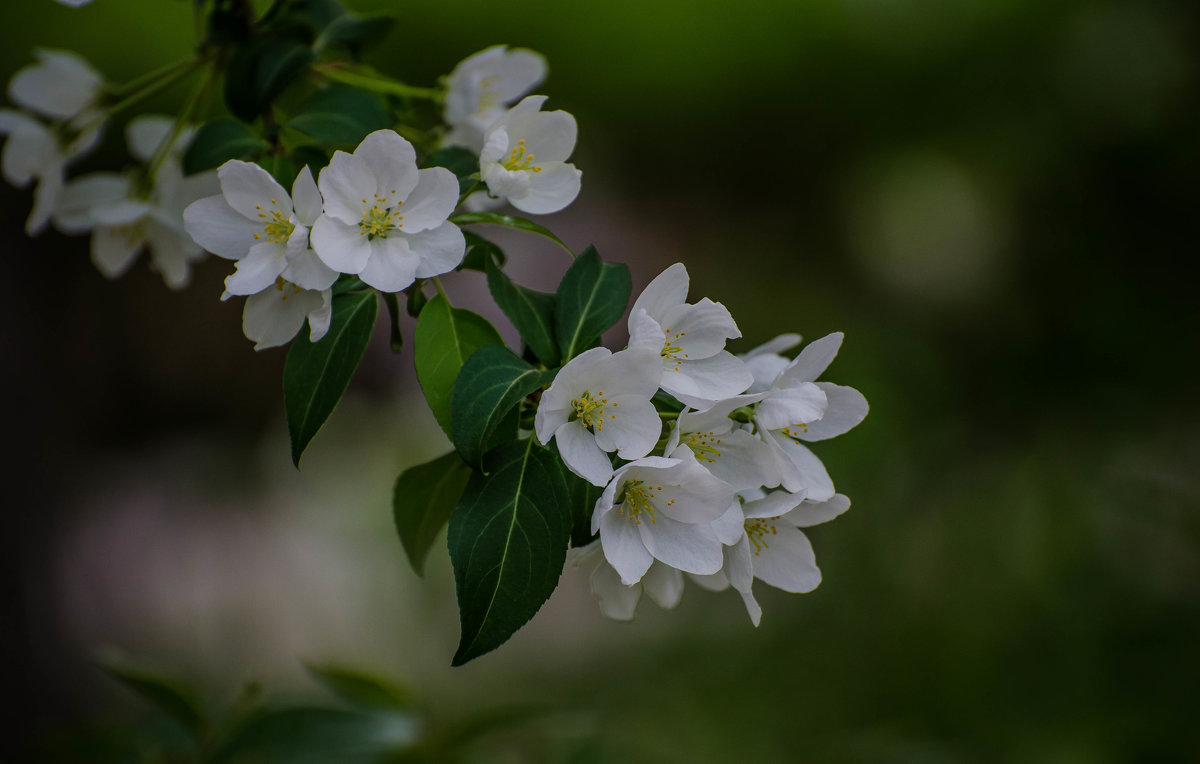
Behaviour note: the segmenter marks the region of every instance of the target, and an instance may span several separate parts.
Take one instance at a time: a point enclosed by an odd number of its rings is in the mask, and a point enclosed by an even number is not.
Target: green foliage
[[[473,473],[449,523],[448,544],[454,568],[462,634],[452,665],[459,666],[500,646],[535,614],[555,588],[563,566],[571,530],[566,487],[556,458],[531,438],[502,445],[490,453],[484,461],[485,473]]]
[[[489,212],[465,212],[450,216],[449,220],[461,226],[480,224],[497,225],[536,234],[547,238],[553,241],[569,253],[574,254],[570,248],[556,235],[548,229],[527,219],[518,217]]]
[[[246,122],[253,121],[266,111],[277,96],[315,60],[315,54],[306,43],[292,38],[263,37],[251,41],[237,48],[226,70],[224,92],[226,106],[233,115]]]
[[[369,93],[342,85],[331,85],[316,92],[301,105],[294,116],[288,121],[287,126],[320,141],[335,143],[358,144],[368,133],[392,127],[392,123],[385,106],[377,97]]]
[[[311,676],[332,693],[355,708],[401,710],[411,708],[414,704],[414,700],[409,692],[365,673],[349,670],[341,667],[306,664],[306,668]]]
[[[292,37],[307,44],[312,44],[325,29],[345,14],[345,8],[336,0],[275,0],[258,22],[258,27],[262,30],[281,36]]]
[[[452,400],[452,428],[455,445],[464,460],[473,467],[481,467],[485,451],[492,445],[501,423],[521,399],[552,381],[555,372],[538,370],[501,345],[488,345],[473,353],[461,370],[455,384]]]
[[[264,168],[284,189],[290,192],[297,174],[296,164],[289,157],[276,154],[269,154],[259,159],[258,164]]]
[[[378,309],[376,293],[372,291],[342,293],[333,300],[331,325],[325,336],[314,344],[303,333],[293,342],[286,361],[283,376],[284,398],[294,464],[298,467],[302,453],[333,410],[345,391],[367,347]]]
[[[589,246],[575,261],[565,274],[556,294],[557,306],[556,336],[564,363],[594,344],[603,332],[619,320],[627,306],[631,290],[631,278],[628,268],[624,264],[603,262],[593,246]]]
[[[486,345],[503,345],[503,340],[493,326],[481,316],[468,310],[452,307],[443,295],[438,295],[428,302],[421,311],[414,334],[414,359],[418,380],[437,421],[447,435],[453,440],[451,407],[455,381],[461,368],[475,351]]]
[[[596,537],[591,530],[591,519],[595,504],[605,488],[592,485],[589,481],[579,477],[562,466],[562,472],[568,489],[570,510],[572,522],[571,539],[571,547],[582,547],[593,541]]]
[[[336,18],[328,24],[318,38],[315,45],[318,50],[337,48],[343,48],[355,58],[359,58],[365,48],[375,45],[386,37],[394,27],[396,20],[395,16],[387,12],[379,12],[363,15],[346,13]]]
[[[442,167],[452,171],[459,180],[460,194],[464,193],[476,184],[479,170],[479,160],[475,153],[461,146],[447,146],[432,151],[422,164],[422,168],[435,167]]]
[[[416,573],[422,576],[426,558],[441,529],[446,525],[465,487],[470,471],[456,452],[451,452],[429,462],[409,468],[398,476],[393,490],[393,515],[397,531],[410,563]]]
[[[215,168],[231,159],[242,159],[261,154],[269,145],[253,132],[242,121],[226,118],[220,118],[204,124],[196,132],[183,157],[183,167],[185,174],[192,174]]]
[[[488,287],[494,300],[518,330],[526,344],[543,364],[552,367],[559,365],[560,356],[554,330],[555,295],[541,292],[517,285],[493,261],[488,261],[486,267]]]
[[[160,676],[110,660],[105,660],[99,665],[104,671],[140,696],[154,707],[179,724],[189,733],[194,736],[200,734],[204,725],[203,718],[198,706],[176,682]]]
[[[506,263],[507,257],[501,248],[493,242],[471,231],[463,231],[467,247],[463,262],[459,265],[458,269],[473,270],[486,273],[489,262],[493,262],[497,265],[502,266]]]

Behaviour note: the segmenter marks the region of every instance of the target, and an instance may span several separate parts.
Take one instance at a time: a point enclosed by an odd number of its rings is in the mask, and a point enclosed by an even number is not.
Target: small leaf
[[[594,343],[603,332],[619,320],[627,306],[631,290],[631,280],[628,268],[623,264],[603,262],[593,247],[589,246],[575,261],[567,271],[557,290],[556,335],[564,363]]]
[[[466,148],[461,146],[447,146],[435,150],[428,156],[422,164],[422,168],[437,167],[442,167],[453,172],[459,181],[460,193],[464,193],[477,182],[477,178],[469,177],[477,174],[480,168],[478,155]]]
[[[339,667],[304,664],[310,675],[332,693],[348,703],[359,708],[402,710],[412,706],[414,700],[408,692],[369,675]]]
[[[242,159],[257,155],[269,146],[263,139],[253,133],[248,126],[238,120],[227,118],[220,118],[204,124],[196,132],[183,157],[183,165],[184,173],[189,175],[215,168],[231,159]]]
[[[463,230],[467,246],[467,250],[464,258],[458,269],[473,270],[486,273],[488,262],[493,261],[498,265],[502,266],[507,262],[507,257],[501,248],[493,242],[471,231]]]
[[[591,531],[591,519],[595,504],[605,488],[596,486],[572,473],[564,467],[559,459],[559,465],[568,490],[572,520],[571,547],[584,547],[596,538]]]
[[[454,568],[462,634],[452,665],[459,666],[498,647],[531,618],[552,593],[561,574],[570,533],[566,488],[552,454],[531,439],[511,442],[492,451],[485,460],[486,473],[473,473],[449,523],[448,544]]]
[[[487,224],[498,225],[537,234],[549,238],[573,256],[573,251],[558,237],[548,229],[527,219],[490,212],[465,212],[451,216],[449,220],[460,226],[479,224]]]
[[[173,681],[126,665],[122,662],[110,659],[103,659],[99,666],[111,676],[135,692],[148,702],[180,724],[190,733],[194,735],[198,734],[203,726],[202,716],[195,702]]]
[[[456,381],[452,401],[452,430],[456,447],[466,462],[475,467],[481,466],[482,459],[501,423],[521,399],[553,380],[555,372],[538,370],[501,345],[490,345],[481,348],[472,354],[461,370]]]
[[[344,293],[334,299],[331,324],[327,334],[317,343],[310,342],[306,333],[301,333],[293,343],[287,357],[283,374],[284,398],[294,464],[298,467],[302,453],[333,410],[345,391],[368,345],[378,309],[377,296],[373,291]]]
[[[424,564],[429,551],[441,530],[445,526],[461,496],[471,471],[455,451],[429,462],[409,468],[397,477],[393,494],[393,515],[398,534],[413,569],[419,575],[423,575]]]
[[[396,24],[396,17],[385,11],[362,15],[347,13],[333,20],[317,40],[316,47],[318,51],[328,48],[345,48],[353,58],[359,58],[365,49],[377,44],[384,39]]]
[[[226,105],[235,116],[249,123],[260,116],[280,93],[315,60],[315,54],[308,45],[296,39],[263,37],[238,48],[226,70],[224,92]]]
[[[392,123],[386,108],[378,98],[369,93],[345,86],[331,85],[320,90],[303,103],[295,115],[288,121],[287,126],[318,140],[333,143],[359,143],[368,133],[391,127]]]
[[[428,302],[421,311],[414,333],[414,359],[418,380],[433,413],[447,436],[452,438],[451,405],[455,381],[462,366],[474,352],[485,345],[503,345],[503,340],[493,326],[481,316],[465,309],[453,308],[441,294]]]
[[[530,289],[516,284],[493,262],[489,260],[486,267],[488,286],[494,300],[518,330],[526,344],[535,354],[542,363],[549,367],[558,366],[560,357],[554,330],[555,295]]]

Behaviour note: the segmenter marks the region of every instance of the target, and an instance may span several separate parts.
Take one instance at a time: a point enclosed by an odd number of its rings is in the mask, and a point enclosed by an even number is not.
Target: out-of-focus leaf
[[[315,54],[306,43],[290,38],[262,37],[238,48],[230,62],[225,74],[224,92],[226,105],[234,116],[249,122],[259,117],[279,94],[315,60]]]
[[[175,681],[135,668],[120,664],[114,660],[103,660],[99,666],[107,673],[184,727],[192,735],[200,734],[203,724],[203,717],[196,702]]]
[[[409,692],[382,680],[364,673],[333,666],[320,666],[306,663],[306,668],[311,675],[328,690],[353,706],[369,709],[387,709],[402,710],[410,708],[414,701]]]
[[[268,147],[267,143],[251,131],[247,125],[235,119],[221,118],[204,124],[196,132],[183,156],[183,167],[185,174],[193,174],[217,167],[231,159],[243,159],[257,155]]]
[[[439,533],[448,521],[465,487],[470,471],[457,453],[453,451],[432,461],[408,468],[397,477],[393,494],[393,515],[398,534],[412,567],[418,575],[422,575],[426,558]]]
[[[466,254],[458,269],[472,270],[487,273],[488,262],[494,262],[501,267],[507,262],[507,257],[501,248],[493,242],[471,231],[463,231],[467,247]]]
[[[286,125],[318,140],[333,143],[358,144],[368,133],[391,127],[392,123],[385,107],[377,97],[367,92],[340,85],[331,85],[322,89],[305,101]]]
[[[447,146],[435,150],[425,159],[421,166],[425,168],[434,167],[442,167],[453,172],[459,181],[460,193],[463,193],[476,182],[468,176],[479,173],[479,158],[475,153],[461,146]]]
[[[363,15],[346,13],[330,22],[318,38],[315,47],[319,50],[341,47],[349,51],[354,58],[360,57],[365,48],[375,45],[386,37],[394,27],[396,20],[394,15],[385,11]]]

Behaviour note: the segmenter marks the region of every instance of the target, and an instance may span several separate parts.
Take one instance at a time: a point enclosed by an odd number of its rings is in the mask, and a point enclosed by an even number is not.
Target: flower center
[[[715,447],[721,443],[721,439],[717,437],[713,431],[703,433],[699,432],[687,434],[685,443],[693,452],[698,460],[713,463],[722,456],[721,451]]]
[[[256,205],[257,214],[264,224],[264,234],[254,234],[254,239],[259,240],[265,237],[267,241],[278,244],[285,244],[295,229],[295,224],[290,221],[290,215],[285,216],[282,211],[273,208],[269,214],[262,211],[261,205]],[[274,206],[278,204],[277,200],[272,199],[270,203]]]
[[[669,328],[665,330],[664,345],[659,355],[669,362],[674,362],[674,366],[673,371],[679,371],[681,363],[688,358],[688,354],[683,352],[683,347],[677,343],[686,336],[686,332],[677,332],[673,334]]]
[[[277,277],[275,283],[275,288],[282,293],[281,300],[286,301],[289,297],[298,294],[303,290],[300,287],[285,280],[281,277]]]
[[[516,171],[527,170],[537,173],[541,172],[542,168],[533,164],[535,158],[533,153],[528,151],[524,139],[518,141],[517,145],[513,148],[507,159],[501,161],[501,166],[508,171]]]
[[[807,424],[793,424],[778,430],[778,432],[798,443],[801,441],[800,433],[807,433],[808,429]]]
[[[622,487],[622,502],[617,508],[618,515],[624,516],[635,524],[641,524],[643,514],[647,515],[652,525],[656,523],[656,510],[653,500],[659,491],[663,491],[663,486],[655,486],[646,484],[640,480],[629,480]],[[674,499],[667,501],[667,506],[674,504]]]
[[[601,390],[594,397],[590,391],[586,391],[571,401],[574,411],[570,418],[571,421],[578,420],[594,432],[602,431],[604,420],[609,419],[615,419],[616,413],[606,414],[607,399]],[[612,407],[618,407],[619,403],[613,402]]]
[[[394,206],[388,206],[388,197],[374,194],[374,203],[363,214],[360,224],[360,235],[372,240],[377,237],[385,239],[389,231],[402,229],[404,216],[400,214],[400,207],[405,202],[397,201]],[[364,205],[369,204],[366,198],[361,200]],[[391,194],[396,194],[396,190],[392,189]]]
[[[745,520],[744,528],[748,538],[754,549],[755,556],[759,555],[761,551],[769,547],[766,537],[777,534],[776,523],[779,517],[771,518],[753,518]]]

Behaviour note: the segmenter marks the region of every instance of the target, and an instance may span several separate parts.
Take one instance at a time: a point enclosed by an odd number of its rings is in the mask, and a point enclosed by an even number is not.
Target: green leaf
[[[623,314],[630,296],[631,280],[628,268],[623,264],[603,262],[593,246],[589,246],[575,261],[567,271],[557,290],[556,335],[564,363],[592,345],[604,331],[613,325]]]
[[[291,148],[291,156],[296,167],[301,168],[308,166],[316,180],[320,170],[328,164],[330,156],[315,144],[305,144]]]
[[[174,681],[126,665],[122,662],[110,659],[105,659],[100,662],[100,667],[111,676],[132,690],[156,708],[180,724],[190,733],[195,735],[200,733],[204,724],[202,716],[196,703]]]
[[[521,399],[553,380],[555,372],[538,370],[501,345],[490,345],[481,348],[472,354],[458,375],[452,398],[452,429],[455,445],[465,461],[472,466],[480,467],[485,453],[501,423]]]
[[[488,287],[493,299],[518,330],[526,344],[544,365],[550,367],[558,366],[560,357],[554,330],[555,295],[530,289],[516,284],[493,262],[489,260],[486,266]]]
[[[568,489],[572,522],[571,547],[582,547],[596,539],[591,530],[591,519],[595,504],[605,488],[596,486],[572,473],[562,465],[560,458],[559,465]]]
[[[393,514],[397,531],[410,563],[416,573],[422,576],[426,557],[438,535],[449,519],[461,495],[471,472],[456,452],[452,452],[426,463],[408,468],[397,477],[393,494]]]
[[[315,60],[315,54],[308,45],[296,39],[263,37],[238,48],[226,70],[224,92],[226,105],[234,116],[249,122],[260,116],[280,93]]]
[[[535,614],[556,587],[564,563],[570,532],[567,490],[553,455],[530,438],[501,445],[485,458],[486,473],[473,473],[449,523],[448,544],[454,568],[462,636],[451,665],[459,666],[500,646]]]
[[[573,251],[558,237],[548,229],[527,219],[490,212],[466,212],[451,216],[449,220],[460,226],[478,224],[488,224],[502,226],[540,235],[552,240],[574,257]]]
[[[204,124],[196,132],[183,157],[183,165],[184,173],[190,175],[217,167],[231,159],[242,159],[259,154],[268,147],[267,143],[251,131],[249,127],[238,120],[227,118],[220,118]]]
[[[434,150],[421,165],[423,168],[436,167],[442,167],[453,172],[459,181],[460,193],[464,193],[475,184],[477,179],[469,176],[476,175],[480,169],[478,156],[467,148],[460,146],[448,146]]]
[[[292,764],[315,764],[319,762],[358,762],[378,760],[395,729],[398,714],[308,707],[289,707],[277,709],[265,708],[254,712],[234,726],[215,751],[200,759],[211,764],[241,764],[247,762],[288,762]]]
[[[503,340],[493,326],[481,316],[468,310],[451,307],[444,296],[438,294],[424,306],[418,319],[414,334],[414,358],[418,381],[439,424],[452,440],[451,406],[455,380],[466,361],[476,350],[486,345],[503,345]]]
[[[345,391],[368,345],[378,309],[377,296],[373,291],[344,293],[333,300],[331,325],[325,337],[313,344],[304,332],[293,342],[286,361],[283,375],[284,397],[294,464],[298,467],[302,453],[333,410]]]
[[[463,231],[467,247],[464,259],[457,269],[473,270],[486,273],[488,262],[493,261],[498,265],[502,266],[507,262],[507,257],[501,248],[493,242],[471,231]]]
[[[310,675],[332,693],[353,706],[366,709],[385,709],[402,710],[413,706],[413,699],[410,693],[389,683],[366,674],[339,667],[304,664]]]
[[[360,57],[364,49],[381,41],[390,33],[397,19],[389,12],[378,12],[370,14],[361,15],[347,13],[333,20],[320,35],[315,46],[319,50],[337,47],[345,48],[355,58]]]
[[[328,26],[345,13],[343,6],[336,0],[276,0],[258,22],[259,28],[281,36],[292,36],[310,43]]]
[[[266,155],[259,160],[259,164],[285,189],[290,191],[295,181],[297,174],[295,164],[287,156],[273,155]]]
[[[331,85],[318,91],[303,103],[294,117],[288,121],[287,126],[318,140],[333,143],[359,143],[368,133],[392,127],[392,123],[386,108],[380,100],[370,93],[340,85]]]

